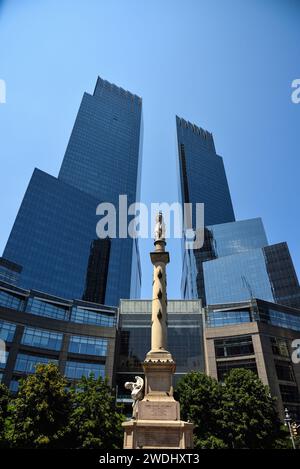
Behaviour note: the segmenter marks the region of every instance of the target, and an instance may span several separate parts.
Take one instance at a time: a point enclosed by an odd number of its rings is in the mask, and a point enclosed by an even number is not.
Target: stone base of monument
[[[188,422],[169,420],[139,420],[132,420],[123,423],[124,433],[124,449],[188,449],[193,448],[193,424]]]
[[[145,375],[145,394],[144,399],[136,403],[135,419],[123,423],[124,432],[124,448],[130,449],[147,448],[162,448],[187,449],[193,447],[193,423],[185,422],[180,420],[180,406],[173,396],[172,376],[175,368],[175,364],[171,356],[168,352],[162,353],[155,353],[151,352],[147,354],[146,359],[143,364]]]

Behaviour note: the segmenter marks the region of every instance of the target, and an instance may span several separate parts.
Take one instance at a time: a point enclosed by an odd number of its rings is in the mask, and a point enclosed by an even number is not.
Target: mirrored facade
[[[100,217],[95,214],[98,203],[107,202],[114,204],[118,220],[119,195],[127,195],[128,205],[140,199],[140,188],[142,139],[142,101],[139,97],[99,78],[93,94],[84,94],[58,178],[36,169],[33,174],[6,246],[4,252],[4,258],[21,266],[23,270],[19,273],[18,285],[24,288],[45,291],[50,294],[70,298],[81,298],[85,300],[112,305],[118,305],[120,298],[138,298],[140,294],[141,274],[138,243],[130,238],[124,239],[99,240],[96,233],[96,226]]]
[[[209,225],[230,222],[235,220],[234,212],[225,171],[222,157],[217,155],[212,134],[205,130],[177,116],[176,118],[178,153],[181,203],[205,203],[205,225]]]
[[[97,81],[93,95],[85,93],[82,100],[72,132],[60,170],[58,178],[63,181],[97,198],[98,203],[105,201],[110,202],[117,206],[120,194],[127,194],[129,205],[140,198],[140,182],[142,139],[142,102],[141,98],[99,77]]]
[[[200,298],[204,304],[212,304],[247,300],[255,297],[293,307],[300,308],[300,286],[287,245],[283,243],[269,246],[261,218],[235,221],[230,195],[222,159],[216,154],[212,134],[184,120],[177,117],[177,132],[180,194],[182,202],[204,203],[204,243],[200,249],[190,250],[183,245],[183,264],[181,289],[183,298],[188,299]]]
[[[180,117],[176,116],[178,155],[178,175],[180,203],[191,203],[193,208],[193,215],[192,224],[195,228],[195,207],[197,203],[204,203],[204,226],[235,221],[234,212],[222,157],[217,155],[212,134]],[[183,245],[183,262],[181,290],[184,299],[201,298],[205,304],[205,296],[203,270],[202,265],[204,261],[215,258],[214,254],[210,246],[209,233],[205,230],[204,248],[196,250],[187,250]]]
[[[260,249],[250,249],[239,254],[229,255],[203,263],[204,279],[206,300],[207,304],[215,304],[236,301],[245,301],[251,298],[257,298],[297,308],[300,308],[300,289],[298,281],[289,253],[286,243],[280,243],[280,244],[264,247]]]
[[[184,250],[186,274],[183,275],[183,293],[184,297],[192,297],[199,296],[205,299],[207,304],[211,303],[211,292],[207,290],[211,284],[217,280],[210,273],[206,273],[208,269],[213,269],[222,264],[224,258],[224,267],[222,273],[218,271],[218,279],[221,283],[220,285],[216,284],[216,288],[222,289],[222,282],[226,281],[222,276],[227,265],[233,265],[233,269],[236,262],[241,264],[243,259],[249,255],[248,261],[252,261],[250,251],[265,247],[268,243],[261,218],[252,219],[214,225],[205,227],[204,234],[204,244],[202,248],[197,250]],[[238,281],[243,283],[249,294],[249,290],[246,284],[247,281],[245,277],[246,273],[241,270],[242,266],[237,265],[236,269],[238,277]],[[231,298],[232,301],[238,301],[246,298],[240,298],[238,292],[235,293],[235,285],[232,283],[231,290],[235,295],[235,299]],[[273,299],[269,283],[268,287],[262,287],[268,290],[267,294],[263,289],[265,299]],[[231,262],[228,256],[233,256],[241,253],[242,257],[232,257]],[[207,261],[212,261],[216,259],[221,262],[211,264]],[[262,267],[258,261],[258,268],[265,270],[264,262]],[[252,255],[253,261],[255,257],[254,250]],[[220,300],[212,301],[214,304]],[[258,288],[258,294],[262,292]],[[266,278],[264,284],[268,283]],[[221,302],[226,300],[220,298]]]
[[[120,324],[118,343],[116,370],[116,380],[119,398],[129,399],[130,395],[124,388],[124,382],[133,380],[136,374],[143,374],[142,363],[151,347],[151,300],[122,300],[120,304]],[[200,301],[192,301],[168,300],[168,350],[170,350],[176,363],[176,370],[174,378],[174,384],[186,373],[191,370],[204,371],[205,367],[203,333],[203,315]]]
[[[256,219],[251,219],[222,224],[207,226],[207,229],[210,234],[209,238],[210,242],[211,250],[216,258],[242,253],[253,249],[265,247],[268,243],[263,224],[261,218],[254,218]]]
[[[4,252],[6,257],[22,265],[23,269],[20,275],[19,286],[28,289],[34,289],[47,292],[54,295],[70,298],[82,298],[84,287],[91,240],[96,237],[95,226],[96,221],[95,210],[98,201],[89,195],[80,191],[50,175],[42,171],[35,169],[25,195]]]
[[[19,281],[19,276],[22,270],[22,267],[8,260],[3,257],[0,257],[0,281],[7,282],[12,284],[17,285]]]

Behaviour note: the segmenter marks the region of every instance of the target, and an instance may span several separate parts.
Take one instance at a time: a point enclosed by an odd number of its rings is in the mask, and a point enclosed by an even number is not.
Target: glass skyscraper
[[[178,167],[180,191],[180,203],[191,203],[193,208],[193,225],[195,221],[195,207],[197,203],[204,203],[204,225],[211,225],[236,221],[222,157],[217,155],[212,134],[182,118],[176,116],[178,155]],[[205,242],[202,249],[192,250],[185,249],[183,244],[182,296],[187,299],[201,298],[205,304],[205,297],[203,271],[203,262],[212,258],[212,253],[205,248],[209,243],[207,238],[208,234],[205,230]]]
[[[269,246],[261,218],[239,221],[235,221],[230,194],[222,159],[216,154],[212,134],[177,116],[177,132],[180,192],[181,202],[204,203],[204,243],[201,249],[187,249],[183,246],[182,296],[186,299],[201,298],[204,304],[221,304],[231,302],[245,301],[255,297],[265,300],[293,307],[300,308],[300,287],[287,244],[283,243]]]
[[[118,212],[119,195],[127,195],[128,205],[140,199],[141,154],[142,150],[142,103],[141,98],[98,77],[93,95],[84,94],[58,177],[58,179],[37,169],[34,172],[20,208],[3,254],[3,258],[22,267],[18,283],[20,287],[42,291],[65,298],[81,298],[85,300],[111,305],[118,305],[120,298],[138,298],[140,294],[141,274],[138,245],[137,241],[130,238],[98,239],[96,232],[96,226],[100,217],[95,214],[98,203],[107,202],[114,204]]]
[[[103,201],[118,204],[119,195],[127,194],[129,205],[139,200],[140,196],[140,183],[142,140],[142,102],[141,98],[98,77],[93,96],[85,92],[80,107],[61,167],[58,178],[63,181],[97,198],[99,203]]]
[[[176,118],[178,151],[179,157],[180,190],[181,203],[192,203],[193,207],[197,203],[205,203],[205,225],[210,225],[235,221],[235,217],[224,166],[222,158],[216,153],[212,134],[205,130],[177,116]]]

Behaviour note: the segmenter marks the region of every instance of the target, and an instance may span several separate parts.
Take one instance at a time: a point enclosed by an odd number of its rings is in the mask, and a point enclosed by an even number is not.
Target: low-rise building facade
[[[52,362],[58,364],[60,371],[65,375],[69,382],[75,382],[83,376],[88,376],[91,372],[96,377],[107,376],[110,383],[113,384],[116,333],[118,317],[118,309],[78,300],[67,300],[35,291],[25,290],[4,282],[0,282],[0,338],[4,341],[6,350],[0,368],[0,380],[10,388],[13,392],[17,391],[20,378],[34,372],[36,364]]]
[[[300,310],[256,299],[246,302],[218,305],[211,305],[206,308],[205,346],[206,364],[206,372],[221,382],[227,372],[235,368],[244,368],[249,369],[256,373],[264,384],[269,386],[271,394],[276,397],[279,414],[283,419],[284,413],[284,408],[288,408],[295,419],[300,420],[300,364],[294,359],[297,355],[294,344],[296,339],[300,339]]]

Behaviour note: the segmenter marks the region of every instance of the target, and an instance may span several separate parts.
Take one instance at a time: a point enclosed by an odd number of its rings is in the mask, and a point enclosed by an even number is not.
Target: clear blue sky
[[[293,0],[44,0],[0,0],[0,79],[5,79],[7,86],[7,103],[0,106],[0,216],[0,254],[4,247],[34,166],[57,176],[83,92],[92,92],[98,75],[143,97],[144,139],[142,198],[143,202],[176,201],[178,197],[176,173],[175,113],[213,132],[217,151],[223,156],[237,218],[263,217],[270,244],[287,240],[299,274],[300,270],[300,218],[299,214],[300,186],[299,176],[300,170],[300,106],[291,102],[291,81],[300,77],[299,47],[300,43],[300,1]],[[180,298],[181,257],[179,241],[169,241],[171,260],[168,270],[169,298]],[[150,297],[152,268],[148,254],[152,246],[151,240],[141,242],[143,277],[143,297]],[[160,175],[155,171],[159,162],[162,168]]]

